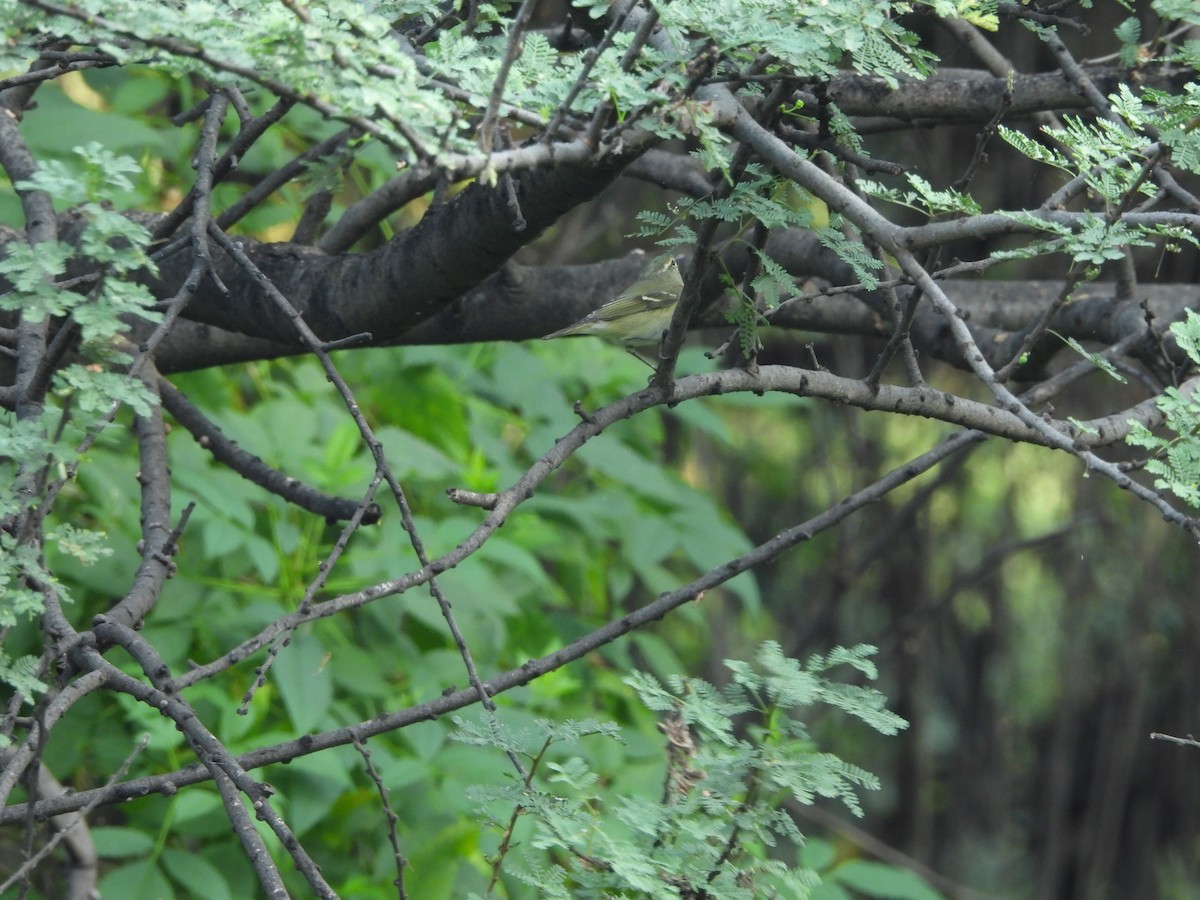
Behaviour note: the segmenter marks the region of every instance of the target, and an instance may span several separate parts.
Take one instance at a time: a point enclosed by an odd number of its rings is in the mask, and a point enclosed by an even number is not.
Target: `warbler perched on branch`
[[[669,326],[675,307],[683,288],[683,282],[675,258],[668,257],[665,262],[657,263],[651,261],[641,278],[615,298],[592,312],[576,323],[548,335],[544,339],[587,335],[596,336],[623,347],[640,358],[633,348],[658,345]]]

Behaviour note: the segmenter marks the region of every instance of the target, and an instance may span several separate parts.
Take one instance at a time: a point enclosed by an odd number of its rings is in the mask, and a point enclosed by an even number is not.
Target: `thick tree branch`
[[[324,342],[370,332],[375,343],[388,343],[435,314],[499,269],[513,255],[566,212],[589,200],[610,183],[632,158],[631,154],[613,154],[583,165],[563,165],[512,173],[526,228],[517,230],[503,191],[478,181],[445,205],[431,209],[417,226],[375,251],[330,257],[310,248],[292,244],[264,244],[247,239],[239,241],[244,252],[295,307]],[[243,269],[221,252],[213,251],[215,273],[238,301],[233,303],[207,278],[186,312],[189,318],[229,331],[287,344],[295,338],[286,316],[250,280]],[[191,264],[187,254],[179,254],[161,263],[160,294],[173,293]]]
[[[898,88],[892,89],[880,78],[851,74],[838,75],[829,82],[828,95],[846,115],[887,117],[906,122],[985,122],[1001,109],[1008,89],[1008,78],[975,69],[941,68],[936,74],[924,80],[901,78]],[[1035,74],[1013,74],[1009,117],[1048,111],[1088,109],[1092,103],[1059,71]],[[1186,69],[1166,66],[1138,69],[1138,84],[1174,93],[1180,91],[1195,76]],[[1130,70],[1115,67],[1084,67],[1083,71],[1099,93],[1107,96],[1131,81]],[[811,97],[812,105],[816,106],[816,97]]]

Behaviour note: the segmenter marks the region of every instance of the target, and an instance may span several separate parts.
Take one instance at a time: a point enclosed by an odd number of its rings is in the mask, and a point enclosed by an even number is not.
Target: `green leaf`
[[[65,243],[47,240],[35,246],[14,240],[6,245],[4,258],[0,258],[0,272],[12,285],[12,290],[0,295],[0,309],[20,311],[27,317],[35,320],[42,317],[64,315],[82,300],[79,295],[57,288],[53,283],[56,278],[65,272],[67,260],[73,252]]]
[[[15,695],[25,703],[33,703],[36,698],[46,690],[47,684],[39,677],[40,660],[30,654],[10,660],[7,654],[0,650],[0,680],[11,687]],[[40,596],[29,590],[25,601],[35,601],[40,605]],[[0,621],[9,617],[0,617]],[[6,601],[10,599],[6,596]]]
[[[181,791],[172,803],[172,815],[175,822],[182,823],[187,823],[197,819],[202,819],[223,808],[223,803],[215,788],[206,788],[202,786],[194,786],[185,791]]]
[[[859,860],[850,860],[824,875],[828,879],[833,880],[869,897],[891,900],[941,900],[941,894],[934,890],[921,878],[909,870],[881,863]]]
[[[800,853],[800,860],[805,867],[819,871],[823,871],[832,865],[837,857],[836,849],[830,841],[810,838],[805,841]]]
[[[643,496],[676,506],[687,491],[686,487],[677,481],[662,467],[651,462],[635,452],[627,445],[608,436],[589,443],[578,455],[592,468]]]
[[[347,797],[354,787],[351,777],[353,754],[347,749],[327,758],[309,757],[296,761],[289,769],[286,795],[289,799],[288,820],[295,836],[302,837],[316,827],[332,820],[336,815],[335,807]]]
[[[206,900],[230,900],[234,896],[221,870],[196,853],[169,847],[163,850],[161,857],[162,866],[175,882],[188,891],[191,896],[202,897]]]
[[[1064,338],[1055,332],[1050,332],[1065,341],[1071,349],[1086,359],[1099,369],[1118,381],[1125,384],[1127,379],[1119,373],[1111,362],[1100,354],[1089,351],[1073,338]]]
[[[325,669],[325,650],[317,639],[310,634],[299,633],[294,635],[289,645],[281,649],[274,665],[272,683],[277,685],[295,730],[301,733],[309,733],[320,726],[328,713],[333,694],[330,675]]]
[[[846,264],[850,266],[864,289],[870,291],[878,287],[879,279],[875,273],[883,269],[882,262],[868,252],[861,242],[849,239],[838,226],[833,225],[829,227],[818,229],[818,238],[822,244],[835,252]]]
[[[1140,60],[1140,48],[1138,44],[1141,38],[1141,23],[1136,17],[1129,17],[1114,29],[1114,34],[1121,43],[1119,54],[1120,63],[1123,67],[1130,68],[1136,65]]]
[[[119,858],[144,855],[150,853],[155,847],[153,838],[149,835],[133,828],[114,826],[100,826],[92,829],[92,835],[98,855],[103,858]]]
[[[152,860],[143,860],[120,867],[108,873],[100,880],[99,890],[102,897],[118,897],[133,900],[174,900],[176,895],[168,879]]]

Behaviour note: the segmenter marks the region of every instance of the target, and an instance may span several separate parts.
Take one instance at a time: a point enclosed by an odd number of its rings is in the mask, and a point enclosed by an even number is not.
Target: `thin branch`
[[[602,54],[610,47],[616,34],[624,28],[626,17],[639,0],[627,0],[611,17],[609,24],[599,42],[586,53],[576,79],[553,114],[540,139],[544,144],[554,140],[556,134],[579,94],[589,82],[590,73]]]
[[[264,134],[281,119],[296,103],[291,99],[283,99],[277,102],[262,115],[241,123],[242,127],[221,156],[212,166],[211,185],[219,183],[237,167],[239,161]],[[171,235],[191,213],[201,187],[198,181],[173,210],[157,222],[153,234],[156,241]]]
[[[373,500],[382,479],[382,473],[377,470],[363,497],[340,533],[332,548],[318,567],[318,574],[308,585],[296,612],[297,621],[301,620],[310,608],[318,592],[323,590],[331,573],[347,547],[351,538],[365,521],[367,514],[372,513],[378,515],[379,507]],[[238,709],[239,714],[245,715],[256,691],[263,686],[278,655],[290,642],[293,629],[287,629],[273,639],[264,663],[256,668],[254,682],[244,693]]]
[[[497,122],[507,80],[512,67],[522,54],[524,42],[524,35],[537,4],[537,0],[523,0],[516,15],[510,25],[504,55],[501,60],[498,72],[493,80],[488,102],[479,130],[482,153],[490,155],[495,144]]]
[[[307,172],[311,164],[335,153],[358,134],[353,128],[346,128],[309,148],[263,179],[217,217],[216,222],[224,230],[238,221],[266,198],[291,181]]]
[[[30,87],[47,81],[56,79],[70,73],[95,68],[105,68],[117,65],[116,60],[107,54],[97,53],[79,53],[72,59],[64,58],[56,59],[52,65],[33,68],[24,73],[0,79],[0,92],[4,92],[12,88],[20,86]],[[43,54],[43,61],[51,58],[49,54]]]
[[[1068,270],[1062,289],[1054,300],[1045,306],[1037,319],[1029,324],[1017,337],[1021,342],[1009,361],[996,371],[996,380],[1001,383],[1008,381],[1017,371],[1028,366],[1030,371],[1037,371],[1046,360],[1032,361],[1028,358],[1037,343],[1045,337],[1054,316],[1069,300],[1073,291],[1084,280],[1086,272],[1083,268],[1072,265]]]
[[[381,776],[371,761],[371,753],[363,741],[356,737],[353,741],[353,745],[363,759],[364,767],[375,786],[388,823],[388,837],[392,848],[397,873],[394,883],[397,889],[399,900],[407,900],[408,895],[404,886],[404,871],[408,865],[408,861],[401,852],[397,832],[398,818],[391,805],[387,788]]]
[[[332,521],[345,521],[355,516],[362,503],[358,500],[326,494],[271,466],[227,437],[217,425],[210,420],[180,391],[164,378],[157,382],[163,405],[170,414],[193,435],[199,445],[210,452],[214,458],[247,480],[282,498],[287,502]],[[361,516],[362,524],[373,525],[381,519],[382,512],[378,504],[371,504]]]
[[[1150,734],[1150,739],[1156,741],[1163,741],[1194,748],[1200,748],[1200,741],[1198,741],[1189,734],[1184,738],[1178,737],[1156,732]]]
[[[139,547],[142,557],[129,592],[106,613],[116,621],[129,626],[141,623],[157,603],[167,579],[174,574],[175,566],[171,558],[176,549],[174,545],[175,535],[170,523],[171,507],[171,479],[165,427],[160,406],[156,401],[147,414],[135,416],[135,431],[138,441],[141,514],[141,537]],[[153,393],[157,373],[149,366],[143,373],[143,384]]]

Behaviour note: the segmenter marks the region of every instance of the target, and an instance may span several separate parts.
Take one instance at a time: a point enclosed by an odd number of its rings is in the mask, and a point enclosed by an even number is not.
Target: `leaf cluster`
[[[25,320],[54,319],[64,328],[66,316],[80,332],[79,361],[58,367],[52,380],[56,402],[36,418],[21,420],[8,410],[0,414],[0,471],[5,476],[0,495],[0,518],[10,522],[31,507],[30,481],[59,474],[78,460],[79,424],[66,425],[80,415],[85,426],[123,404],[142,414],[149,411],[152,397],[143,382],[115,369],[132,360],[120,336],[127,330],[129,315],[158,322],[150,293],[128,275],[155,271],[147,253],[149,237],[147,230],[110,207],[108,197],[131,188],[130,175],[138,170],[136,163],[93,142],[77,148],[68,160],[48,160],[31,179],[18,183],[20,190],[43,191],[62,203],[75,205],[84,223],[77,248],[60,241],[10,245],[0,263],[0,275],[10,287],[0,297],[0,309],[15,311]],[[44,592],[52,593],[61,604],[72,598],[35,550],[7,532],[0,534],[0,626],[8,628],[35,620],[44,610]],[[48,545],[88,566],[109,553],[104,531],[65,522],[45,535]],[[45,687],[39,667],[29,655],[12,660],[0,650],[0,678],[27,702]],[[74,256],[102,273],[90,290],[71,290],[57,284]]]
[[[1168,490],[1192,507],[1200,508],[1200,396],[1194,388],[1185,390],[1170,385],[1156,400],[1157,407],[1164,414],[1167,435],[1158,435],[1139,422],[1131,422],[1133,430],[1127,439],[1130,444],[1150,450],[1155,455],[1145,463],[1147,470],[1156,476],[1155,485],[1159,490]],[[1185,320],[1172,324],[1171,329],[1179,346],[1195,365],[1200,365],[1200,315],[1189,309]]]
[[[611,776],[593,768],[581,754],[554,760],[548,752],[556,745],[573,750],[587,736],[619,737],[615,727],[594,721],[562,723],[538,722],[536,728],[518,734],[495,723],[459,722],[459,740],[526,755],[531,767],[524,781],[475,789],[472,793],[489,816],[506,807],[514,810],[493,866],[536,888],[539,896],[556,898],[612,896],[750,898],[772,895],[805,898],[821,880],[815,871],[783,862],[783,846],[799,847],[804,840],[785,808],[788,803],[811,804],[820,796],[839,800],[858,816],[862,812],[856,791],[878,789],[878,782],[870,773],[816,748],[799,713],[814,707],[835,707],[883,734],[894,734],[908,723],[885,708],[883,696],[871,688],[829,680],[827,671],[845,665],[873,679],[872,647],[840,648],[802,664],[785,656],[777,643],[767,642],[756,652],[754,664],[727,659],[730,681],[722,688],[700,679],[671,676],[664,682],[638,671],[625,680],[656,716],[668,747],[664,791],[659,801],[636,795],[611,796],[603,789]],[[518,815],[534,827],[527,845],[542,854],[511,851]]]

